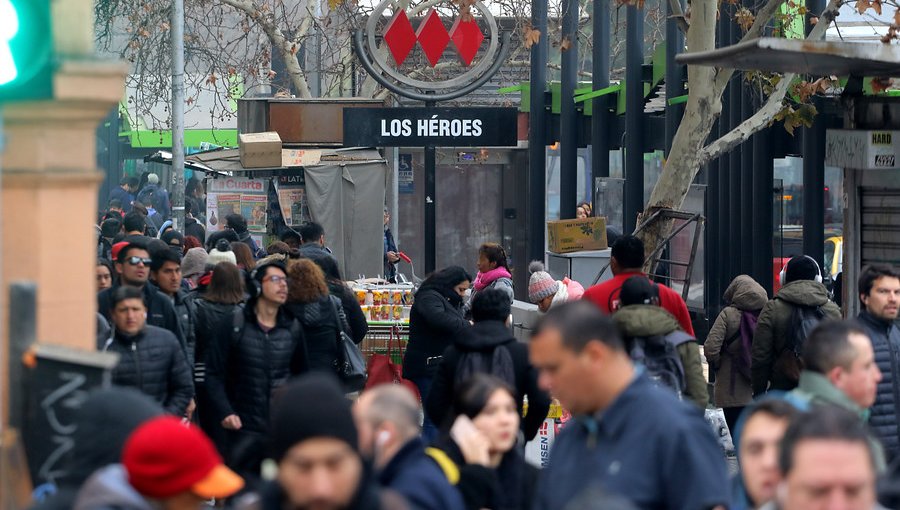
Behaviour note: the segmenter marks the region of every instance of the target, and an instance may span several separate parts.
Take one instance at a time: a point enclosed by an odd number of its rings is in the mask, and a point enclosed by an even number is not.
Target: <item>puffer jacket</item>
[[[335,315],[341,313],[342,306],[339,298],[329,295],[314,303],[286,303],[285,308],[289,315],[297,319],[302,327],[305,338],[310,370],[320,370],[334,373],[337,361],[342,354],[338,344],[338,323],[340,323],[343,331],[352,337],[352,333],[345,320]],[[354,342],[359,343],[363,338],[354,338]]]
[[[216,303],[200,298],[194,300],[196,308],[196,314],[194,322],[195,350],[195,361],[194,368],[195,382],[203,382],[205,378],[205,367],[210,346],[229,337],[233,328],[233,317],[234,311],[243,305]]]
[[[471,325],[463,317],[461,298],[450,289],[445,296],[438,288],[419,288],[410,312],[409,339],[403,361],[403,376],[411,379],[435,375],[439,361],[446,348],[451,345],[457,334]],[[431,364],[427,363],[428,358],[435,358]]]
[[[178,416],[183,416],[194,393],[191,372],[180,345],[172,333],[164,329],[149,325],[136,335],[130,337],[118,331],[105,343],[103,350],[120,354],[119,362],[112,372],[112,382],[116,385],[133,387],[152,398],[162,405],[166,412]]]
[[[747,405],[752,399],[751,380],[736,371],[732,364],[740,355],[742,344],[739,335],[740,324],[743,312],[760,312],[767,302],[768,297],[765,290],[749,276],[741,275],[734,279],[724,293],[724,300],[728,305],[722,310],[711,328],[704,345],[704,353],[711,367],[716,367],[716,380],[714,388],[714,402],[717,407],[739,407]],[[723,352],[723,345],[726,341],[730,343]]]
[[[145,304],[147,308],[147,324],[165,329],[173,333],[178,340],[186,356],[187,356],[186,344],[172,300],[162,293],[152,283],[147,282],[142,289]],[[112,294],[119,286],[114,286],[99,292],[98,297],[98,311],[104,315],[107,319],[111,319],[111,300]]]
[[[625,338],[664,336],[681,329],[678,320],[666,310],[657,305],[627,305],[614,313],[613,318]],[[684,370],[685,380],[685,390],[684,397],[692,401],[702,409],[706,408],[709,399],[706,380],[703,375],[699,347],[696,341],[690,341],[679,344],[676,348]]]
[[[340,282],[336,282],[328,281],[328,287],[331,295],[339,298],[350,330],[350,335],[353,339],[355,343],[359,344],[365,337],[368,331],[368,323],[357,298],[354,292],[346,285]]]
[[[485,357],[492,357],[495,350],[502,346],[508,350],[513,366],[514,386],[517,396],[518,414],[522,416],[524,396],[528,399],[528,412],[521,421],[520,426],[527,442],[533,439],[546,418],[551,402],[549,395],[538,387],[538,373],[529,361],[527,345],[517,341],[505,324],[498,321],[481,321],[462,331],[456,337],[453,344],[445,350],[428,394],[422,396],[426,413],[436,424],[441,425],[450,413],[456,388],[457,372],[465,354],[475,352],[485,353]]]
[[[270,402],[273,392],[287,381],[289,377],[306,371],[308,367],[303,332],[298,323],[281,310],[278,315],[276,327],[268,331],[262,330],[251,305],[233,312],[240,315],[237,321],[231,318],[232,324],[240,324],[228,337],[207,346],[206,387],[217,422],[232,414],[238,414],[242,423],[242,430],[263,434],[267,432],[270,413]]]
[[[787,283],[762,309],[753,341],[751,370],[752,374],[752,386],[754,395],[762,394],[768,390],[791,390],[796,385],[782,374],[775,373],[773,369],[775,361],[785,348],[793,310],[797,305],[806,306],[822,306],[827,318],[839,319],[841,315],[840,309],[828,299],[828,292],[824,285],[811,280],[800,280]]]
[[[866,312],[861,312],[856,321],[866,330],[872,343],[876,362],[882,374],[882,380],[878,383],[876,400],[870,411],[869,424],[883,443],[887,460],[890,463],[900,455],[900,419],[898,419],[897,407],[900,403],[900,362],[900,329],[894,324],[880,320]]]
[[[185,344],[187,359],[189,366],[193,367],[196,361],[196,347],[195,324],[197,308],[193,295],[180,288],[174,298],[173,304]]]

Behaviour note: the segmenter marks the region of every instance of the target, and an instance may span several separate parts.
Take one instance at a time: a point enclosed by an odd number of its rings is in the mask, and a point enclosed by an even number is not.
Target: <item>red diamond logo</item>
[[[457,49],[457,53],[464,64],[469,67],[484,39],[483,33],[475,20],[463,21],[462,18],[458,18],[451,29],[450,33],[450,37]]]
[[[412,49],[415,45],[417,37],[405,11],[400,9],[388,24],[384,33],[384,39],[393,56],[395,62],[399,67],[403,63]]]
[[[416,37],[432,67],[436,65],[450,41],[450,37],[439,16],[435,10],[431,9],[421,24],[416,32]]]

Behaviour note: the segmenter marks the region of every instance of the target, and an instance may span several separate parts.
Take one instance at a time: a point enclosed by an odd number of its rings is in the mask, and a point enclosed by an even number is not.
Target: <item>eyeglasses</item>
[[[147,258],[143,258],[136,256],[132,256],[125,260],[129,265],[136,266],[142,264],[146,266],[150,265],[153,259]]]
[[[268,281],[276,284],[287,283],[288,280],[286,276],[274,275],[275,276],[270,276],[263,279],[264,282]]]

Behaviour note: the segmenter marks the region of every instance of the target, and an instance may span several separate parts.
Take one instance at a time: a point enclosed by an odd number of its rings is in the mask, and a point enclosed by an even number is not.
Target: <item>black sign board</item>
[[[348,147],[386,147],[395,146],[410,147],[423,146],[446,147],[496,147],[517,145],[517,108],[474,108],[413,108],[397,107],[393,108],[345,108],[343,112],[344,133],[343,146]]]

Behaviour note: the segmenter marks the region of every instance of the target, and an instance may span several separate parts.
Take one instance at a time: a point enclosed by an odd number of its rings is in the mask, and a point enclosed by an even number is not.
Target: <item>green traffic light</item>
[[[16,79],[18,72],[10,44],[12,40],[18,32],[19,28],[18,16],[15,9],[10,0],[0,0],[0,85],[8,83]]]

